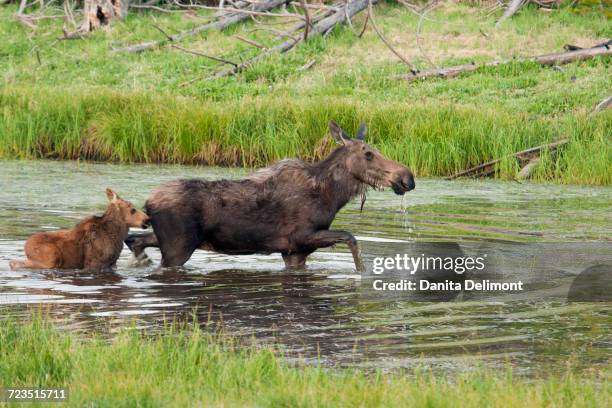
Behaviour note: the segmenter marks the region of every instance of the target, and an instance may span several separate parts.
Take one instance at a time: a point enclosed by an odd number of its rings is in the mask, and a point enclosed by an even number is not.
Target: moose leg
[[[151,214],[151,223],[157,239],[162,256],[161,267],[175,267],[182,266],[191,256],[196,249],[200,247],[205,240],[202,232],[200,215],[192,210],[179,211],[178,209],[165,209]]]
[[[365,271],[365,268],[356,239],[350,232],[342,231],[320,230],[309,236],[301,243],[305,246],[316,248],[323,248],[332,246],[339,243],[346,243],[351,251],[354,261],[356,269],[359,273]]]
[[[187,237],[180,237],[169,244],[160,246],[162,254],[162,267],[176,267],[181,266],[187,262],[195,250],[200,246],[201,242],[191,240]]]
[[[135,266],[140,265],[148,265],[151,261],[145,252],[145,248],[150,247],[159,247],[159,244],[156,235],[152,232],[145,234],[134,234],[130,235],[126,238],[125,243],[133,254],[133,259],[131,264]]]
[[[44,263],[28,259],[24,261],[14,260],[9,261],[9,268],[12,269],[51,269],[55,267],[54,265],[49,265],[48,263]]]

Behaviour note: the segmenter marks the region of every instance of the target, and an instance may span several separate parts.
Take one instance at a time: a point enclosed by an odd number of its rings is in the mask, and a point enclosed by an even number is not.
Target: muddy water
[[[228,256],[198,251],[182,271],[160,271],[155,266],[130,268],[127,248],[121,255],[116,273],[93,275],[76,271],[9,271],[8,260],[23,257],[23,242],[32,232],[69,227],[83,216],[102,211],[105,205],[104,187],[110,186],[140,206],[151,189],[176,177],[238,177],[244,171],[174,166],[118,165],[82,163],[0,161],[0,313],[26,319],[32,308],[44,307],[64,328],[86,334],[93,330],[115,330],[128,324],[153,330],[172,317],[188,318],[194,312],[202,323],[222,325],[229,333],[279,345],[288,355],[331,365],[392,368],[422,365],[444,370],[460,370],[479,365],[498,367],[510,362],[519,373],[534,374],[566,369],[568,363],[577,370],[609,364],[612,322],[610,302],[568,302],[564,291],[553,291],[544,296],[459,298],[449,302],[418,302],[405,297],[366,294],[345,247],[315,252],[306,272],[285,271],[280,256]],[[495,243],[596,242],[610,249],[612,189],[486,181],[446,181],[435,179],[417,179],[417,189],[403,200],[389,192],[371,192],[362,213],[355,202],[339,213],[334,227],[353,231],[364,247],[388,243],[454,241],[461,245],[478,242]],[[159,253],[150,249],[151,258],[159,261]]]

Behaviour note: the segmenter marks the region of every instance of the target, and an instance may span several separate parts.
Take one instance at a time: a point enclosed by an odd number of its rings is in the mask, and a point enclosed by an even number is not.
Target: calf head
[[[354,139],[338,126],[334,121],[330,121],[329,127],[332,135],[336,142],[342,145],[341,149],[345,149],[344,162],[346,168],[350,174],[363,183],[380,190],[390,186],[396,194],[401,195],[415,188],[414,176],[409,168],[397,162],[385,157],[377,150],[364,142],[367,131],[365,124],[362,123]]]
[[[116,192],[107,187],[106,194],[109,201],[109,207],[113,206],[113,209],[119,216],[122,222],[131,227],[142,228],[147,228],[149,224],[149,216],[142,211],[134,207],[132,203],[119,197]]]

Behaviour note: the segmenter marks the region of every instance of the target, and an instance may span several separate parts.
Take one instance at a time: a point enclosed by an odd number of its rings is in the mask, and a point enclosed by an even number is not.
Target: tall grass
[[[610,184],[612,175],[611,113],[607,112],[592,116],[577,114],[558,118],[532,117],[527,114],[453,105],[393,103],[364,104],[358,101],[339,98],[296,99],[244,98],[236,101],[212,102],[161,94],[131,93],[101,89],[91,92],[51,89],[42,90],[20,87],[0,90],[0,158],[43,158],[104,160],[126,162],[160,162],[240,166],[261,166],[285,157],[319,159],[334,148],[327,135],[327,122],[333,118],[349,131],[354,131],[362,120],[369,125],[369,141],[389,157],[407,164],[420,176],[438,176],[451,174],[464,168],[563,137],[569,137],[572,141],[559,154],[544,161],[536,175],[540,179],[552,179],[560,182],[594,184]],[[507,159],[499,166],[499,177],[513,179],[518,168],[514,159]]]
[[[384,374],[380,372],[367,374],[358,370],[334,369],[301,365],[290,366],[273,349],[253,346],[241,347],[233,340],[183,325],[170,325],[158,335],[146,336],[128,329],[109,341],[99,337],[83,338],[54,328],[46,319],[37,314],[29,323],[18,323],[9,319],[0,321],[0,385],[14,387],[66,387],[70,390],[67,406],[126,407],[187,406],[328,407],[334,406],[495,407],[581,407],[610,406],[609,372],[590,373],[579,377],[570,374],[534,379],[514,378],[510,369],[494,373],[483,369],[455,376],[437,376],[426,370],[408,373]]]

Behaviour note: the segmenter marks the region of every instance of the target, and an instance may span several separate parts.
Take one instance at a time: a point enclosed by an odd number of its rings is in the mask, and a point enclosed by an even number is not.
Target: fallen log
[[[232,11],[228,11],[217,18],[216,20],[170,36],[163,40],[157,40],[149,41],[123,48],[119,48],[113,49],[113,52],[126,52],[137,53],[158,48],[170,42],[178,42],[188,37],[196,35],[209,30],[222,30],[230,26],[238,23],[249,18],[249,14]],[[254,12],[263,12],[290,2],[292,0],[270,0],[262,3],[254,3],[248,10]]]
[[[542,145],[514,153],[510,156],[517,158],[521,164],[522,168],[520,174],[529,176],[538,162],[540,156],[543,151],[547,151],[554,153],[559,147],[564,145],[570,141],[567,139],[562,139],[552,143]],[[501,162],[502,159],[497,159],[473,167],[457,173],[446,178],[446,180],[452,180],[461,177],[486,177],[491,176],[495,173],[497,164]],[[528,165],[529,167],[525,169]]]
[[[603,100],[595,107],[594,111],[595,113],[600,112],[609,107],[612,106],[612,96],[609,96]]]
[[[313,25],[308,35],[308,39],[321,35],[333,29],[336,25],[344,23],[347,18],[351,18],[355,15],[367,8],[370,1],[375,4],[378,0],[354,0],[346,5],[346,10],[342,9],[337,11]],[[247,69],[264,58],[272,54],[286,52],[291,49],[304,40],[304,36],[296,39],[289,39],[275,46],[265,50],[254,57],[242,63],[235,67],[224,69],[206,79],[216,79],[228,76],[234,75]]]
[[[516,179],[522,180],[530,178],[540,161],[540,157],[536,157],[532,159],[527,163],[527,164],[523,166],[517,175]]]
[[[535,62],[542,65],[560,65],[589,59],[600,56],[612,55],[612,47],[608,45],[596,46],[595,47],[560,53],[548,54],[532,57],[500,61],[495,61],[479,65],[472,63],[437,69],[432,69],[394,76],[390,77],[391,79],[411,81],[433,77],[444,78],[449,78],[457,76],[464,73],[475,71],[483,67],[492,67],[506,64],[514,62]]]

